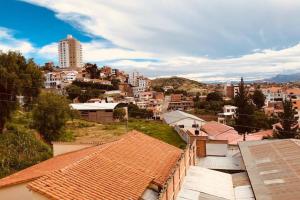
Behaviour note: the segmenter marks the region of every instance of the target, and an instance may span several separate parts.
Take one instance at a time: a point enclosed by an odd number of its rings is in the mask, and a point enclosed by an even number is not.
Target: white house
[[[222,113],[218,113],[218,122],[224,124],[228,123],[227,122],[227,120],[232,119],[233,119],[234,116],[236,112],[237,107],[236,106],[228,105],[224,105],[223,107],[223,111]]]
[[[172,111],[164,114],[162,116],[164,122],[171,126],[178,126],[182,128],[189,128],[196,127],[200,127],[205,124],[205,122],[204,120],[193,115],[188,113],[177,110],[176,111]]]

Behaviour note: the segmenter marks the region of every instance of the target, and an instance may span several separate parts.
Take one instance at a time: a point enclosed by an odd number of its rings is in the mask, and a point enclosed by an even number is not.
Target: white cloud
[[[14,38],[13,31],[9,29],[2,27],[0,27],[0,50],[6,52],[10,50],[13,51],[20,51],[25,54],[28,54],[33,52],[34,50],[34,48],[31,43],[24,39],[18,39]]]
[[[250,1],[230,0],[225,1],[213,0],[192,0],[188,1],[176,0],[151,0],[153,1],[143,0],[120,1],[118,0],[58,0],[54,1],[50,0],[25,0],[25,1],[51,9],[55,12],[57,17],[73,24],[90,35],[100,36],[112,41],[115,45],[138,51],[143,51],[155,53],[166,56],[198,56],[209,55],[210,57],[237,56],[249,53],[256,49],[265,49],[274,48],[279,49],[297,44],[299,40],[300,30],[299,22],[300,12],[300,1],[290,0],[285,1],[275,0],[254,0]]]
[[[107,1],[103,0],[24,0],[30,3],[45,7],[55,12],[57,17],[72,24],[82,31],[94,38],[90,43],[83,43],[84,61],[106,63],[127,70],[139,69],[146,75],[153,76],[178,75],[202,81],[238,79],[241,75],[248,79],[259,79],[281,73],[300,71],[300,28],[299,24],[300,12],[300,1],[290,0],[254,0],[250,1],[232,0],[225,1],[213,0],[192,0],[188,1],[176,0],[153,1],[139,0],[124,1],[114,0]],[[42,56],[51,59],[57,59],[57,50],[56,45],[50,44],[36,51]],[[97,37],[101,37],[111,42],[115,46],[108,48]],[[134,59],[144,59],[147,61],[138,61]]]

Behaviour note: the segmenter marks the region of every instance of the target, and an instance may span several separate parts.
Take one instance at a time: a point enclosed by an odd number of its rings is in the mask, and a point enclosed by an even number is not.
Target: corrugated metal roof
[[[187,113],[177,110],[175,111],[173,111],[163,114],[163,118],[167,124],[171,124],[181,120],[189,118],[192,119],[204,122],[204,120],[195,116],[191,114]]]
[[[182,188],[176,198],[178,200],[186,199],[191,200],[201,200],[205,199],[210,200],[235,200],[231,174],[229,174],[220,172],[196,166],[191,166],[188,171],[183,183]]]
[[[111,110],[115,108],[118,104],[119,103],[101,103],[95,102],[97,103],[74,103],[70,104],[71,108],[77,110]]]
[[[267,140],[248,142],[243,142],[239,144],[244,161],[256,199],[259,200],[266,200],[270,199],[275,200],[296,200],[300,199],[300,151],[299,140],[286,139],[288,140]]]
[[[200,158],[199,158],[198,162],[198,166],[210,169],[219,170],[236,170],[238,171],[245,170],[245,167],[241,158],[237,157],[228,157],[210,156],[206,156],[208,157]]]

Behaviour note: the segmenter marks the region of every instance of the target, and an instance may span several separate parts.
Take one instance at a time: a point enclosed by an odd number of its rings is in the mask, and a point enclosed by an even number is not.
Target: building
[[[300,145],[299,140],[291,139],[286,139],[284,140],[272,140],[252,141],[239,143],[239,148],[244,162],[254,195],[256,200],[264,200],[268,199],[277,200],[289,199],[293,200],[300,199]]]
[[[113,113],[114,110],[118,104],[119,103],[101,103],[95,102],[97,103],[76,103],[70,104],[71,108],[80,112],[80,116],[84,119],[86,120],[95,122],[100,123],[105,123],[114,122]],[[127,114],[126,114],[125,118],[127,118]],[[127,113],[127,109],[126,108],[126,113]]]
[[[44,85],[45,88],[48,89],[52,88],[57,89],[61,86],[62,80],[61,73],[59,72],[46,72],[44,75],[45,78]]]
[[[239,90],[239,85],[235,85],[230,83],[226,83],[228,84],[225,84],[224,89],[224,93],[225,97],[227,97],[231,99],[236,98],[234,97],[238,94]]]
[[[43,200],[52,199],[79,200],[86,199],[151,200],[171,200],[175,199],[182,185],[185,173],[189,166],[195,164],[195,160],[194,145],[184,151],[178,148],[146,135],[136,131],[132,131],[122,136],[119,140],[104,144],[90,147],[85,145],[82,149],[70,145],[75,151],[62,154],[16,173],[0,180],[0,195],[1,199],[18,200],[21,196],[23,200]]]
[[[164,113],[162,116],[164,122],[173,127],[178,126],[182,128],[186,128],[199,127],[203,126],[205,123],[205,121],[204,120],[197,117],[188,113],[177,110],[176,111],[172,111],[167,113]]]
[[[168,110],[188,110],[193,108],[194,107],[194,103],[193,99],[189,97],[185,97],[184,95],[180,94],[172,94],[171,97],[171,99],[168,105]]]
[[[270,87],[268,88],[264,88],[262,89],[262,93],[264,94],[266,98],[265,102],[267,102],[264,104],[268,105],[269,103],[280,102],[284,100],[285,96],[285,95],[282,88],[280,87]]]
[[[236,106],[228,105],[224,105],[223,107],[223,111],[222,113],[218,113],[218,123],[228,124],[227,123],[228,121],[233,119],[235,115],[237,107]]]
[[[58,45],[59,59],[59,67],[62,68],[68,68],[75,69],[80,68],[83,66],[82,55],[82,47],[79,41],[72,37],[72,35],[68,35],[66,39],[61,40]]]
[[[140,84],[138,84],[138,79],[140,75],[139,72],[135,71],[133,71],[133,72],[129,74],[128,84],[129,84],[134,87],[136,87]]]

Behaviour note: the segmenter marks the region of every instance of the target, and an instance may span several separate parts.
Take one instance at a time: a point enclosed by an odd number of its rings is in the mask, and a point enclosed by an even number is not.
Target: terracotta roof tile
[[[234,128],[217,122],[211,121],[212,122],[208,122],[201,127],[201,131],[202,130],[206,133],[207,133],[209,139],[214,140],[227,140],[228,144],[235,145],[239,142],[243,141],[243,135],[238,134],[238,133]],[[267,136],[272,134],[272,130],[265,130],[267,131],[262,131],[255,133],[246,135],[246,141],[261,140],[263,139],[263,136]]]
[[[50,172],[64,167],[70,164],[71,163],[76,161],[89,154],[94,151],[94,150],[93,146],[92,148],[88,148],[78,151],[72,152],[57,156],[30,167],[18,172],[4,178],[0,179],[0,188],[3,187],[30,181],[40,177]]]
[[[92,151],[80,160],[73,162],[69,165],[51,172],[32,182],[27,186],[32,190],[37,192],[51,199],[70,199],[74,200],[85,199],[138,199],[142,194],[151,182],[161,186],[166,182],[182,153],[182,150],[136,131],[132,131],[121,138],[120,140],[110,143],[104,147],[101,146],[91,147]]]

